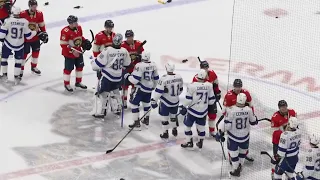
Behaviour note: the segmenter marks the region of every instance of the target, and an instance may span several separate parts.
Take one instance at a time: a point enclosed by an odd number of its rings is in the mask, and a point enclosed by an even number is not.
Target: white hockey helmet
[[[206,79],[207,74],[206,70],[202,69],[201,68],[197,75],[197,78],[202,80]]]
[[[236,102],[239,104],[243,104],[244,105],[245,104],[247,100],[247,96],[243,93],[239,93],[237,96],[237,98]]]
[[[142,51],[141,60],[147,61],[150,61],[150,56],[151,56],[150,52],[148,52],[144,51],[143,53]]]
[[[320,140],[318,136],[314,134],[312,134],[309,138],[311,144],[316,145],[318,145],[320,142]]]
[[[299,126],[299,122],[297,118],[295,117],[290,117],[288,121],[288,124],[290,128],[297,128]]]
[[[175,65],[171,63],[166,63],[165,66],[166,71],[172,73],[173,73],[175,69]]]
[[[21,11],[21,8],[17,7],[12,7],[12,10],[11,8],[12,15],[19,15]]]

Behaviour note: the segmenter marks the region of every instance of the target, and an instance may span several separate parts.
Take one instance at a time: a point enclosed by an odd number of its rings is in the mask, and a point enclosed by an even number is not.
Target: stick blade
[[[113,152],[113,149],[109,149],[111,150],[107,150],[106,153],[107,154]]]
[[[261,151],[260,154],[263,155],[268,154],[266,151]]]

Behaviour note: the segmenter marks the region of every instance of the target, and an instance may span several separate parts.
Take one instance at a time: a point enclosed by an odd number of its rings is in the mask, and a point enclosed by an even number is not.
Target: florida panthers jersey
[[[127,50],[124,48],[117,49],[112,47],[107,47],[101,52],[95,60],[91,62],[91,63],[93,70],[98,71],[96,70],[101,70],[103,77],[107,78],[109,81],[116,82],[120,82],[122,78],[122,71],[123,67],[129,66],[131,62],[130,56]]]
[[[227,131],[228,135],[228,138],[240,143],[248,140],[250,136],[250,125],[254,125],[258,123],[256,119],[251,108],[247,106],[243,107],[239,107],[234,105],[227,109],[226,110],[226,114],[224,122],[219,125],[219,129],[223,131]]]
[[[154,93],[153,98],[155,101],[158,101],[159,97],[162,103],[168,107],[174,107],[179,105],[179,95],[182,93],[183,89],[183,80],[181,76],[177,74],[170,75],[166,74],[168,75],[163,75],[158,82]]]
[[[297,130],[293,131],[286,131],[281,134],[278,149],[278,154],[282,157],[290,157],[297,156],[299,153],[299,148],[301,141],[301,133],[298,128]]]
[[[128,80],[142,91],[147,93],[151,93],[155,87],[159,78],[157,67],[155,63],[153,62],[147,61],[149,62],[141,62],[137,63],[134,69],[134,70]]]
[[[307,153],[305,160],[303,172],[304,177],[307,179],[320,179],[320,148],[310,148]]]
[[[207,82],[193,82],[188,86],[186,94],[186,103],[183,105],[188,106],[195,103],[197,103],[188,109],[188,113],[196,117],[201,118],[205,117],[208,113],[208,105],[213,105],[215,102],[215,98],[211,83]]]
[[[0,32],[0,39],[4,39],[4,44],[10,49],[14,51],[22,50],[20,49],[24,48],[24,46],[25,36],[28,40],[29,39],[33,38],[36,34],[36,32],[35,31],[31,31],[28,27],[29,23],[26,19],[22,18],[20,18],[8,17],[4,22],[1,27]]]

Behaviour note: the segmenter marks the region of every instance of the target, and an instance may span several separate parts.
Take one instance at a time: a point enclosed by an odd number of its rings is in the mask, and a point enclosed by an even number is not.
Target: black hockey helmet
[[[71,15],[67,18],[67,22],[70,24],[78,22],[78,17],[74,16],[75,15]]]
[[[104,25],[106,29],[107,28],[114,28],[114,24],[112,20],[106,20]]]
[[[278,106],[279,108],[284,106],[288,106],[287,102],[285,100],[281,100],[278,102]]]
[[[206,61],[200,61],[200,67],[201,69],[205,68],[209,68],[209,63]]]
[[[235,79],[233,83],[233,87],[242,87],[243,86],[242,81],[241,79]]]
[[[134,35],[134,32],[131,30],[126,30],[125,35],[126,38],[131,37],[135,36]]]
[[[34,5],[38,5],[37,0],[29,0],[28,3],[29,8],[30,7]]]

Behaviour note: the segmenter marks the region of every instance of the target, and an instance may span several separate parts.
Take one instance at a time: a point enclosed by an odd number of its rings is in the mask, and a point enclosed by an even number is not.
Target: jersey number
[[[320,160],[318,159],[315,163],[315,171],[320,171]]]
[[[149,81],[151,81],[153,78],[153,73],[155,72],[151,71],[153,72],[149,71],[145,71],[143,75],[143,79]]]
[[[201,99],[202,102],[204,99],[204,104],[206,104],[208,99],[208,93],[207,92],[203,93],[205,92],[197,92],[197,96],[201,97],[198,99]]]
[[[246,128],[247,123],[247,119],[249,118],[243,118],[245,119],[241,118],[237,118],[236,121],[236,129],[242,129]]]
[[[301,143],[300,139],[297,144],[297,142],[295,142],[295,141],[290,143],[289,148],[290,149],[297,148]]]
[[[178,96],[180,92],[180,86],[181,85],[177,84],[177,88],[175,90],[175,85],[171,85],[171,96]]]
[[[21,39],[23,34],[23,28],[18,29],[18,28],[13,27],[12,29],[11,27],[11,38],[14,39]]]
[[[124,59],[119,59],[115,60],[115,61],[112,66],[112,69],[117,70],[122,69],[123,65]]]

